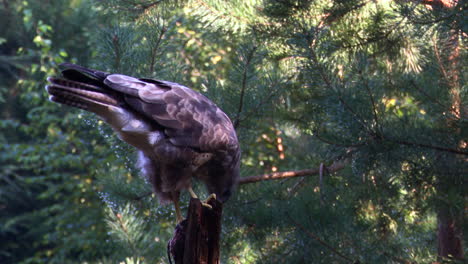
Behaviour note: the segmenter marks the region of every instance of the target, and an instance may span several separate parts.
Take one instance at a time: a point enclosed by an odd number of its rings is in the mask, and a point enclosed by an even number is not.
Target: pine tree
[[[76,112],[60,112],[47,102],[43,87],[47,76],[56,74],[56,66],[71,56],[86,61],[90,56],[85,53],[88,49],[86,31],[79,25],[86,26],[93,24],[93,8],[89,4],[74,4],[67,1],[56,1],[52,4],[33,1],[3,1],[0,6],[2,30],[0,37],[0,48],[2,63],[0,74],[0,117],[0,223],[0,237],[2,241],[0,245],[0,263],[63,263],[69,260],[84,261],[96,256],[109,254],[113,249],[113,243],[102,244],[108,237],[105,225],[101,219],[104,215],[97,192],[101,188],[94,184],[97,174],[101,174],[99,167],[101,163],[109,162],[105,158],[111,151],[99,146],[97,140],[99,133],[83,133],[89,127]]]

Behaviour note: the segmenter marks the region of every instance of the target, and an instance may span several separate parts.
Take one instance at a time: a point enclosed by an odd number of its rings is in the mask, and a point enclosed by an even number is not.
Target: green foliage
[[[140,0],[86,1],[15,1],[0,4],[0,23],[5,26],[0,35],[0,213],[0,263],[166,263],[166,244],[173,232],[175,217],[171,206],[158,205],[155,197],[147,194],[151,188],[139,175],[134,165],[134,150],[117,139],[106,125],[90,114],[49,103],[43,88],[47,76],[56,75],[59,62],[72,61],[103,70],[179,82],[206,94],[231,117],[237,128],[242,148],[242,176],[248,176],[277,171],[314,168],[340,160],[346,163],[345,169],[334,173],[241,185],[232,199],[225,205],[222,238],[222,263],[427,263],[437,260],[436,241],[437,214],[445,207],[453,217],[463,217],[465,190],[467,125],[466,61],[464,14],[467,10],[461,0],[458,8],[431,10],[415,1],[202,1],[144,1]],[[182,210],[186,209],[188,195],[182,194]],[[203,192],[202,185],[195,185],[196,192]],[[457,112],[457,99],[462,109]]]

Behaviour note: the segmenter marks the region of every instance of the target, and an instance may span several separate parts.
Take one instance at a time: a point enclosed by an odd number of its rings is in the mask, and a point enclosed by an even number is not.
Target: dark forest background
[[[467,2],[462,0],[346,0],[303,1],[283,0],[218,1],[214,0],[160,1],[138,0],[56,0],[52,1],[0,0],[0,263],[166,263],[166,244],[176,224],[172,206],[159,206],[155,198],[147,194],[151,187],[141,179],[134,165],[135,152],[116,138],[105,124],[91,114],[51,103],[44,89],[46,77],[58,74],[58,64],[68,61],[106,71],[178,82],[205,94],[220,106],[236,124],[242,148],[242,177],[289,171],[289,175],[304,175],[243,183],[224,208],[221,254],[225,263],[463,263],[468,231],[466,221],[468,159],[467,50]],[[203,185],[195,184],[196,192],[204,193]],[[183,210],[187,207],[188,195],[183,194]]]

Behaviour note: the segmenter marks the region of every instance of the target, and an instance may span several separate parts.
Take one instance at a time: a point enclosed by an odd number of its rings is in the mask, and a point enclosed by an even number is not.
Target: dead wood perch
[[[173,259],[175,264],[219,264],[220,252],[219,246],[221,229],[222,207],[222,203],[212,197],[206,202],[213,207],[211,209],[202,205],[199,199],[191,198],[187,214],[187,218],[177,225],[174,233],[174,237],[168,242],[168,249]]]

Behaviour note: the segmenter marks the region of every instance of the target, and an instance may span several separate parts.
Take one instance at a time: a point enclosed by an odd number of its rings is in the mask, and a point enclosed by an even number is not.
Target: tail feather
[[[109,73],[83,67],[82,66],[70,63],[63,63],[59,65],[62,70],[62,75],[67,79],[71,80],[85,83],[98,86],[102,85],[104,80],[109,74]]]
[[[49,100],[53,102],[62,104],[73,107],[88,111],[89,111],[89,106],[87,102],[78,100],[77,98],[73,98],[72,96],[72,99],[64,97],[60,97],[52,95],[51,95],[49,99]]]
[[[91,105],[100,104],[117,106],[121,104],[121,99],[116,94],[111,91],[105,90],[100,87],[74,81],[51,77],[48,78],[49,83],[46,87],[47,92],[52,96],[51,98],[52,101],[87,110]]]

